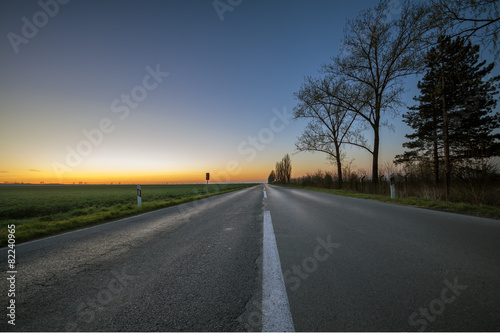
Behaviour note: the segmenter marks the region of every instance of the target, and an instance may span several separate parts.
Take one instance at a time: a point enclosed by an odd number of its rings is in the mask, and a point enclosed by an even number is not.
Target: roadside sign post
[[[142,205],[142,195],[141,186],[139,185],[137,185],[137,197],[138,207],[141,207]]]
[[[210,173],[206,173],[206,182],[207,180],[206,187],[206,192],[208,195],[208,182],[210,178]]]
[[[391,194],[391,198],[394,199],[396,196],[395,182],[395,178],[394,174],[391,174],[390,177]]]

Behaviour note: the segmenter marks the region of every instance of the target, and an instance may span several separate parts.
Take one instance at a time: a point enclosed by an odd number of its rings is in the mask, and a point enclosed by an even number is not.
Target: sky
[[[62,0],[18,1],[2,1],[0,5],[0,137],[0,182],[61,183],[180,183],[205,182],[205,172],[210,172],[212,182],[238,182],[265,181],[277,162],[288,152],[292,160],[292,178],[320,170],[335,170],[334,166],[320,153],[296,153],[295,144],[307,122],[291,119],[292,112],[297,103],[293,96],[307,75],[317,75],[322,64],[339,54],[346,19],[355,19],[360,10],[376,5],[372,0],[337,1],[333,0],[298,1],[294,0],[166,0],[162,1]],[[399,116],[391,120],[395,128],[382,130],[380,164],[388,163],[403,150],[404,135],[410,132]],[[370,170],[371,156],[361,150],[349,149],[348,154],[354,169]],[[417,78],[409,78],[404,99],[412,104],[411,98],[418,93],[416,86]],[[392,4],[396,14],[399,1],[394,0]]]

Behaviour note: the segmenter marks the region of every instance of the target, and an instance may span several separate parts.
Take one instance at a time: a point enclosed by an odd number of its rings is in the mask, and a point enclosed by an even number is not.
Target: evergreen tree
[[[500,77],[496,77],[486,80],[486,76],[492,71],[494,64],[486,65],[486,61],[479,61],[479,46],[473,45],[462,38],[452,39],[446,36],[440,38],[437,46],[431,49],[427,55],[426,62],[426,72],[422,81],[418,85],[421,95],[415,98],[419,104],[411,108],[409,112],[403,116],[406,123],[414,129],[414,133],[406,136],[410,141],[402,145],[411,150],[402,155],[396,157],[396,162],[432,158],[434,166],[434,180],[439,183],[439,164],[443,165],[446,194],[449,194],[452,167],[453,163],[468,159],[482,159],[499,155],[499,144],[500,134],[493,134],[494,130],[500,127],[500,115],[492,114],[497,102],[495,96],[498,92],[498,84]]]

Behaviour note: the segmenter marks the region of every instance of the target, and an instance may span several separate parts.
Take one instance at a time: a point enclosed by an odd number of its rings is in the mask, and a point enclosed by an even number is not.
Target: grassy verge
[[[343,196],[363,199],[367,199],[396,204],[412,206],[432,209],[476,216],[500,219],[500,207],[484,205],[473,205],[462,203],[454,203],[434,201],[429,199],[414,197],[392,199],[388,196],[361,193],[344,190],[319,188],[313,187],[306,187],[295,185],[279,185],[282,186],[297,188]]]
[[[53,235],[68,231],[95,225],[120,219],[152,211],[198,200],[234,191],[256,185],[254,184],[240,184],[236,186],[227,187],[221,186],[218,191],[212,193],[189,195],[185,194],[179,198],[158,199],[151,201],[142,203],[142,207],[138,208],[137,203],[126,203],[108,204],[103,206],[97,205],[93,205],[89,207],[78,208],[68,211],[54,212],[49,215],[31,217],[6,219],[0,222],[0,247],[7,246],[8,225],[15,224],[15,234],[16,244],[39,238]]]

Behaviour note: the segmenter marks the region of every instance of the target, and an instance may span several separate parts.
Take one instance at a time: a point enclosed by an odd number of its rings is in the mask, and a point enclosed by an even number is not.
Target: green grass
[[[332,194],[363,199],[367,199],[390,203],[426,208],[463,214],[500,219],[500,207],[496,206],[480,205],[473,205],[462,203],[454,203],[435,201],[429,199],[414,197],[392,199],[388,196],[372,194],[368,194],[336,189],[328,189],[312,187],[306,187],[295,185],[279,185],[282,186],[291,187]]]
[[[212,184],[208,186],[208,195],[203,184],[194,184],[190,185],[142,185],[142,208],[137,207],[136,185],[0,185],[0,247],[7,245],[7,225],[16,224],[16,244],[30,240],[59,233],[70,230],[85,227],[184,203],[248,187],[255,184]]]

